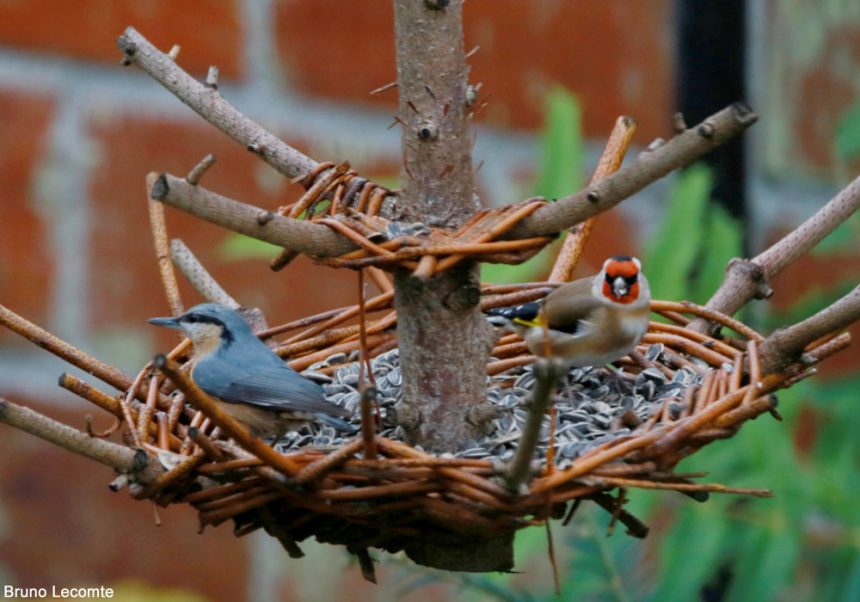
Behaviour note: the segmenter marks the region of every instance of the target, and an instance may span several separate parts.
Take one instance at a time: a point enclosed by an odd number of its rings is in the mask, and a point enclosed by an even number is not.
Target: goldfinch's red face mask
[[[601,293],[608,299],[616,303],[627,304],[634,302],[639,296],[639,281],[638,277],[640,268],[637,262],[631,258],[613,258],[608,260],[604,268],[605,276]]]

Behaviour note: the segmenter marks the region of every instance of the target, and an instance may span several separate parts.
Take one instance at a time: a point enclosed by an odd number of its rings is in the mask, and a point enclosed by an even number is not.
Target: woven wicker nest
[[[302,554],[296,543],[314,535],[319,541],[346,545],[362,558],[370,546],[393,552],[430,541],[455,546],[571,514],[582,500],[593,500],[627,526],[630,535],[644,537],[648,528],[621,508],[624,496],[612,497],[610,491],[629,488],[671,489],[702,499],[714,491],[766,496],[768,492],[692,482],[694,476],[672,472],[677,462],[710,442],[732,436],[742,423],[765,412],[776,413],[773,392],[804,375],[798,372],[758,377],[756,345],[760,335],[732,319],[686,303],[654,302],[651,309],[664,320],[653,322],[637,353],[621,361],[619,373],[575,370],[559,390],[556,404],[582,402],[582,386],[573,400],[564,393],[572,385],[614,387],[634,400],[613,409],[604,430],[595,436],[582,435],[575,453],[564,453],[569,442],[558,407],[553,430],[546,426],[526,494],[513,494],[505,482],[506,462],[500,457],[476,457],[467,449],[438,457],[390,437],[375,435],[373,455],[366,452],[368,442],[360,434],[339,441],[312,426],[279,444],[282,454],[259,442],[266,452],[257,456],[232,442],[201,411],[186,404],[199,394],[181,370],[189,355],[187,340],[161,361],[171,380],[146,365],[128,393],[130,422],[138,426],[139,445],[168,470],[147,485],[131,485],[133,495],[163,504],[188,503],[198,509],[201,528],[233,520],[237,537],[264,528],[279,539],[294,557]],[[343,326],[360,308],[352,306],[269,329],[264,335],[291,334],[274,348],[295,367],[327,383],[330,399],[345,406],[351,402],[343,385],[360,387],[355,361],[362,345],[357,326]],[[529,386],[529,365],[535,360],[511,334],[500,340],[488,369],[494,400]],[[398,380],[378,371],[395,346],[390,294],[369,300],[365,347],[379,378],[395,389]],[[544,296],[552,288],[539,284],[485,288],[484,307]],[[65,374],[60,383],[123,418],[124,405]],[[706,316],[739,334],[718,340],[683,328],[691,316]],[[386,415],[382,402],[378,427],[385,433]],[[387,405],[396,413],[397,399]],[[503,411],[493,424],[505,421]],[[508,404],[513,412],[522,404]]]
[[[504,234],[544,202],[536,200],[478,213],[455,233],[429,228],[415,232],[375,215],[387,192],[341,166],[329,180],[308,179],[308,194],[280,212],[300,213],[339,232],[359,248],[324,263],[358,269],[361,292],[365,271],[383,293],[357,304],[268,328],[255,309],[245,313],[257,332],[290,366],[323,383],[329,401],[351,409],[360,434],[343,437],[326,427],[310,424],[274,445],[255,438],[221,411],[188,377],[192,349],[188,340],[142,368],[133,380],[2,308],[1,322],[126,394],[114,398],[65,373],[59,384],[113,414],[118,420],[106,433],[88,432],[102,438],[126,424],[125,443],[137,452],[141,470],[121,475],[111,485],[115,490],[127,485],[134,496],[164,505],[186,502],[198,509],[201,529],[233,520],[237,537],[262,528],[279,540],[293,557],[302,555],[297,543],[313,535],[320,541],[344,545],[359,558],[365,577],[374,576],[367,549],[414,552],[430,544],[453,551],[502,538],[524,527],[563,517],[566,523],[583,500],[594,501],[636,537],[645,537],[648,528],[623,508],[627,488],[669,489],[703,501],[711,491],[766,496],[770,491],[694,482],[700,476],[673,472],[679,461],[716,439],[730,438],[744,422],[768,411],[778,418],[773,392],[812,373],[802,364],[762,377],[757,350],[762,336],[734,319],[689,303],[652,301],[655,319],[638,349],[617,363],[618,369],[573,369],[560,379],[547,417],[530,409],[544,360],[536,360],[516,334],[501,335],[489,361],[486,402],[476,409],[481,436],[439,456],[409,445],[407,409],[401,402],[393,286],[380,269],[404,269],[425,280],[464,259],[521,262],[551,240],[504,241]],[[557,285],[540,282],[505,286],[484,285],[481,290],[482,310],[542,299]],[[805,348],[816,362],[844,347],[847,341],[830,337]],[[698,316],[733,334],[714,338],[684,327]],[[163,214],[152,212],[152,225],[159,257],[167,256]],[[333,203],[315,210],[323,194],[334,190]],[[272,263],[277,270],[291,261],[291,253],[284,253]],[[168,182],[162,178],[153,188],[153,196]],[[162,272],[169,299],[172,288]]]

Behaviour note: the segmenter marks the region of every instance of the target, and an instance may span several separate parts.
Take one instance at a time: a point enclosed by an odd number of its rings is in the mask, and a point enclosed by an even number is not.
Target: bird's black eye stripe
[[[638,274],[634,274],[630,276],[619,276],[630,286],[637,283],[638,279]],[[618,276],[611,276],[608,272],[605,276],[606,282],[612,284]]]
[[[185,315],[182,319],[182,321],[190,323],[207,323],[219,325],[223,326],[223,322],[216,318],[197,313],[190,313]]]

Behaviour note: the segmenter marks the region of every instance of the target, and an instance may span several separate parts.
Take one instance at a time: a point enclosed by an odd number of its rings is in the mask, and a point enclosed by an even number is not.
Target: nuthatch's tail
[[[339,418],[323,413],[315,413],[314,416],[315,420],[321,423],[330,426],[339,432],[350,433],[358,432],[359,427]]]

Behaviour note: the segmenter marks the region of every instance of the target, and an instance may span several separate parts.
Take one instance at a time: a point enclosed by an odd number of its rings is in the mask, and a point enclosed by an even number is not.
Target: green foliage
[[[539,175],[534,194],[549,199],[554,199],[571,194],[581,187],[582,179],[581,174],[583,162],[584,148],[581,126],[581,111],[579,103],[573,94],[561,87],[556,87],[547,96],[545,107],[545,122],[540,137],[540,162]]]
[[[580,509],[581,513],[576,517],[566,538],[571,552],[570,560],[562,575],[561,600],[627,602],[639,599],[640,589],[635,569],[640,557],[637,542],[624,534],[621,526],[611,537],[607,536],[608,515],[590,505]]]
[[[581,127],[581,108],[575,96],[561,87],[556,87],[547,95],[544,111],[544,125],[540,137],[541,160],[537,182],[533,194],[552,200],[575,193],[582,186],[584,144]],[[558,250],[557,245],[550,245],[528,261],[518,265],[482,264],[481,279],[486,282],[501,283],[515,283],[535,280],[548,271]]]
[[[712,179],[710,171],[705,165],[697,164],[679,174],[676,185],[669,198],[664,219],[657,233],[646,246],[644,267],[649,280],[654,298],[676,300],[684,299],[699,302],[705,302],[719,285],[723,278],[725,266],[729,259],[739,255],[741,250],[741,236],[739,226],[722,207],[709,201]]]

